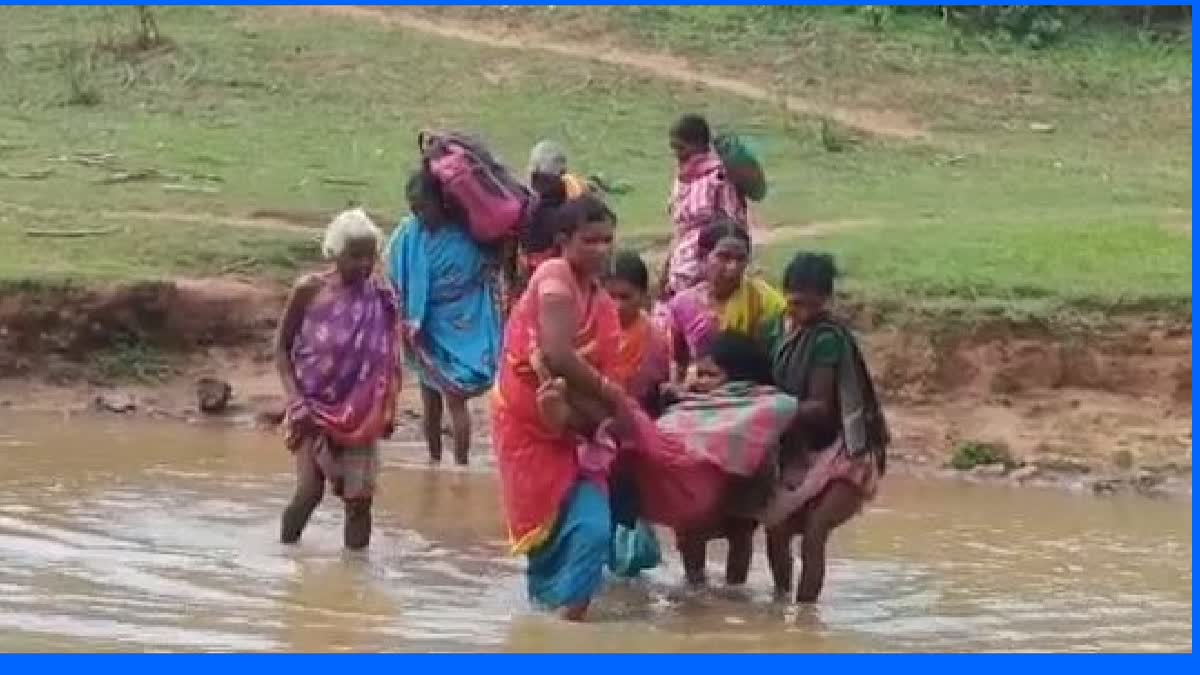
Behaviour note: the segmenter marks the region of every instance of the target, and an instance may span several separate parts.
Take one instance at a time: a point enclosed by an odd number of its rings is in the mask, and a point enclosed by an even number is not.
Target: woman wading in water
[[[436,180],[425,171],[417,171],[408,182],[407,193],[412,216],[398,227],[388,246],[386,257],[389,278],[398,295],[402,337],[409,366],[416,372],[420,381],[423,409],[424,430],[431,462],[441,462],[443,405],[450,413],[455,463],[465,466],[469,460],[471,425],[466,401],[487,391],[492,385],[499,356],[501,321],[485,253],[461,225],[450,217]]]
[[[815,603],[822,589],[826,566],[826,548],[830,532],[857,514],[876,493],[877,482],[885,470],[885,454],[890,435],[868,370],[852,333],[827,313],[836,271],[832,257],[823,254],[797,253],[784,272],[784,289],[789,303],[782,336],[773,353],[773,374],[776,385],[800,401],[793,428],[782,444],[781,486],[763,517],[768,533],[768,550],[776,591],[783,594],[791,593],[793,569],[791,542],[795,535],[801,535],[801,572],[795,598],[798,602]]]
[[[615,378],[620,329],[617,307],[600,284],[613,244],[615,217],[599,199],[586,195],[563,205],[557,214],[557,241],[561,256],[540,264],[511,313],[503,342],[503,356],[493,399],[492,430],[512,553],[528,556],[527,583],[532,601],[571,620],[581,620],[602,583],[612,546],[612,520],[608,497],[608,464],[588,461],[587,447],[606,433],[572,414],[568,399],[576,396],[598,403],[601,419],[623,404],[625,395]]]
[[[296,492],[282,516],[281,539],[285,544],[298,541],[313,510],[321,501],[327,480],[345,505],[344,543],[349,550],[367,547],[371,533],[371,506],[379,465],[377,440],[391,434],[398,377],[395,354],[397,330],[394,295],[374,274],[382,234],[361,209],[342,212],[327,228],[322,252],[334,264],[330,271],[303,277],[295,286],[287,302],[276,341],[276,362],[288,403],[284,422],[287,448],[293,453],[297,478]]]

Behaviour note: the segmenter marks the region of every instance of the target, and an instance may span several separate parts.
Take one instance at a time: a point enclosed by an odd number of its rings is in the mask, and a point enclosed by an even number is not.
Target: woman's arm
[[[595,431],[604,421],[612,416],[611,407],[606,403],[568,390],[567,399],[571,411],[568,424],[571,428],[582,436],[589,437],[593,435]]]
[[[822,366],[814,369],[811,377],[809,396],[800,402],[794,419],[796,425],[823,429],[830,428],[835,424],[837,412],[836,387],[836,368],[828,366]]]
[[[672,328],[670,333],[670,337],[672,344],[671,354],[675,365],[675,371],[673,380],[677,384],[681,383],[686,379],[691,360],[691,356],[689,350],[686,340],[683,336],[682,331]]]
[[[838,427],[839,405],[836,386],[837,367],[843,357],[844,349],[840,338],[835,332],[824,331],[814,338],[813,353],[813,370],[810,376],[807,395],[800,403],[795,419],[797,425],[824,430],[834,429]]]
[[[539,295],[539,312],[538,345],[547,367],[556,375],[564,379],[569,388],[583,396],[610,403],[616,400],[619,387],[595,369],[577,354],[573,344],[577,326],[577,320],[574,299],[565,294],[548,293]]]
[[[292,347],[302,322],[306,309],[322,288],[325,281],[318,275],[308,275],[299,280],[289,295],[275,340],[275,362],[282,385],[289,402],[300,397],[299,388],[291,355]]]

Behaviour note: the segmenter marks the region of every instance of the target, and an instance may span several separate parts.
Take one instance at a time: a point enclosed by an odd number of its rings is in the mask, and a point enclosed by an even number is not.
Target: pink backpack
[[[422,131],[418,136],[418,144],[424,164],[439,182],[445,195],[460,208],[470,235],[480,243],[489,244],[517,235],[533,210],[534,194],[496,160],[481,142],[466,135],[450,132]]]

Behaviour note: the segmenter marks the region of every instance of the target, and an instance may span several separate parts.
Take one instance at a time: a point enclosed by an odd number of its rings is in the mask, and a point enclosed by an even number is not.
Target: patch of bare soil
[[[151,349],[169,354],[181,354],[212,346],[244,345],[257,340],[274,326],[286,289],[226,279],[179,280],[125,284],[87,288],[76,287],[12,289],[0,294],[0,377],[40,374],[70,378],[75,370],[81,372],[96,353],[106,350]]]
[[[1131,320],[1100,333],[1081,335],[1056,334],[1045,330],[1016,330],[1002,325],[984,326],[942,334],[900,329],[883,329],[867,334],[864,344],[887,400],[900,451],[921,464],[940,464],[956,448],[971,442],[1006,447],[1017,462],[1047,473],[1066,473],[1105,481],[1115,474],[1143,471],[1180,476],[1191,472],[1191,349],[1190,326]]]
[[[958,328],[868,325],[869,311],[857,310],[864,346],[880,387],[895,437],[894,456],[909,467],[943,467],[957,447],[970,442],[1004,446],[1022,467],[1007,478],[1024,482],[1035,477],[1072,476],[1101,488],[1117,480],[1158,482],[1168,477],[1185,481],[1191,467],[1191,325],[1148,317],[1115,321],[1102,331],[1076,332],[1000,322]],[[85,289],[13,291],[0,295],[0,408],[47,411],[127,410],[180,419],[199,419],[196,385],[201,378],[214,378],[231,384],[234,398],[227,419],[269,424],[278,420],[283,404],[273,361],[272,337],[286,289],[210,278]],[[143,380],[103,375],[94,367],[99,354],[126,344],[148,345],[169,362],[171,371]],[[399,434],[410,440],[419,439],[419,401],[411,384],[400,401]],[[484,416],[486,407],[476,401],[476,413]],[[488,426],[481,421],[475,427],[484,434]]]
[[[449,21],[444,18],[435,21],[421,17],[413,10],[352,6],[312,6],[285,10],[290,12],[301,11],[376,22],[386,25],[493,48],[543,52],[575,59],[582,59],[642,72],[657,78],[714,89],[752,100],[781,104],[790,112],[828,119],[849,128],[877,136],[910,140],[927,138],[929,132],[919,123],[902,111],[838,107],[791,95],[783,96],[762,85],[735,78],[698,71],[685,59],[667,55],[636,51],[608,44],[582,42],[567,44],[559,42],[526,27],[514,31],[512,26],[467,25]]]

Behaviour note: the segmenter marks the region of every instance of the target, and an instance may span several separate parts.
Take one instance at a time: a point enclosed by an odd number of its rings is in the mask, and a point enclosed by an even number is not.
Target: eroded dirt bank
[[[1150,491],[1191,482],[1191,322],[1159,316],[1113,319],[1101,327],[1020,325],[998,320],[962,325],[881,324],[865,309],[852,311],[883,393],[896,440],[894,456],[910,468],[940,469],[969,447],[1008,455],[1008,466],[989,460],[966,473],[975,478],[1020,482],[1067,481],[1101,491],[1131,487]],[[286,289],[260,281],[178,280],[87,289],[7,288],[0,295],[0,406],[16,410],[62,411],[65,415],[112,411],[189,419],[198,419],[196,381],[204,376],[230,382],[234,395],[227,416],[234,423],[268,422],[282,408],[271,355],[271,337]],[[402,401],[400,434],[416,438],[419,407],[409,386]]]

